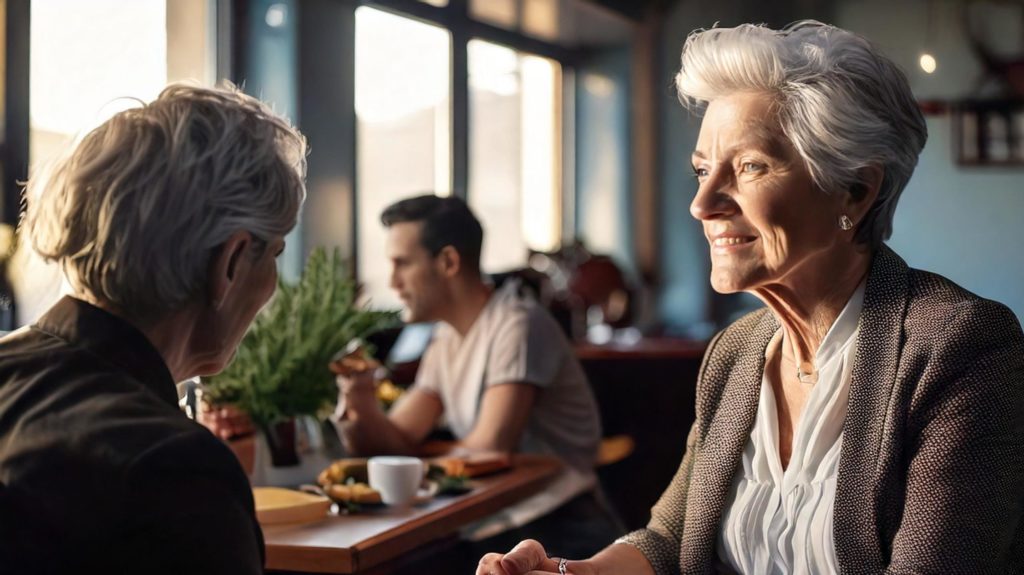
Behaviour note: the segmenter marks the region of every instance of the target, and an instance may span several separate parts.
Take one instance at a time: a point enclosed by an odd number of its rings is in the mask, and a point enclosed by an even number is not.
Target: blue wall
[[[911,266],[942,274],[975,293],[1008,305],[1020,319],[1024,317],[1024,255],[1020,254],[1020,218],[1024,211],[1024,168],[963,167],[955,166],[952,121],[949,115],[928,116],[929,138],[916,170],[897,208],[891,245]],[[924,100],[954,101],[973,95],[982,70],[968,44],[960,3],[919,0],[905,0],[897,4],[883,0],[847,0],[838,4],[835,15],[835,24],[865,35],[904,70],[917,98]],[[976,15],[976,24],[989,27],[988,42],[1019,53],[1024,32],[1019,7],[992,4]],[[925,74],[916,63],[925,47],[937,57],[939,67],[934,74]],[[941,37],[941,42],[929,41]]]
[[[610,255],[626,269],[631,269],[634,246],[631,223],[632,211],[630,196],[630,148],[621,144],[630,140],[629,109],[628,105],[630,65],[630,52],[627,46],[605,50],[580,66],[576,79],[576,210],[575,214],[577,235],[592,252]]]
[[[952,163],[951,121],[944,116],[928,119],[929,140],[914,176],[904,193],[896,212],[893,237],[889,243],[911,266],[939,273],[981,296],[999,301],[1009,306],[1020,319],[1024,318],[1024,256],[1021,252],[1021,219],[1024,215],[1024,169],[988,168],[959,168]]]
[[[293,123],[298,122],[298,42],[297,35],[299,14],[296,0],[256,0],[251,3],[247,21],[248,44],[246,48],[248,52],[247,67],[239,73],[243,89],[251,95],[271,104],[275,112],[286,117]],[[302,217],[286,240],[285,251],[277,263],[281,277],[290,282],[296,282],[304,265],[302,259]],[[278,26],[270,26],[267,21],[267,14],[271,8],[284,16]]]

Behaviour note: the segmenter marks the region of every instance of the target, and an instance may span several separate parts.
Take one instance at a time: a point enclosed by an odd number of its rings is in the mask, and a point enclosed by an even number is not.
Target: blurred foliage
[[[364,308],[357,301],[359,293],[358,285],[350,276],[338,249],[329,256],[324,248],[317,248],[310,254],[300,280],[293,286],[281,281],[272,300],[260,313],[242,341],[232,362],[222,373],[205,379],[203,389],[205,400],[214,405],[231,404],[246,412],[258,427],[265,429],[278,422],[300,415],[325,415],[336,402],[337,392],[334,376],[327,367],[332,357],[350,343],[380,329],[399,323],[398,311],[377,311]]]

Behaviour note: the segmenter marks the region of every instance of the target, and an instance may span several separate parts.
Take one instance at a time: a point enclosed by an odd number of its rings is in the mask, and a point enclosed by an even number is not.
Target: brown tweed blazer
[[[834,537],[841,573],[951,574],[1024,573],[1024,336],[1014,315],[1003,305],[979,298],[940,276],[909,268],[899,256],[884,246],[875,256],[868,278],[855,359],[834,506]],[[780,323],[764,308],[745,316],[718,335],[710,344],[697,381],[696,420],[687,438],[687,451],[674,479],[653,509],[649,525],[618,540],[641,549],[658,574],[709,574],[716,564],[719,524],[728,492],[755,419],[767,345]]]

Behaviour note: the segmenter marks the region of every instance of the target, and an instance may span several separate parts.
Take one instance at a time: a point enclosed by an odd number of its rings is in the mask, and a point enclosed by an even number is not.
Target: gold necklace
[[[795,368],[795,375],[800,382],[806,384],[813,384],[817,383],[818,377],[818,370],[803,371],[802,366],[797,365],[795,361],[787,356],[783,351],[781,355],[783,359]]]

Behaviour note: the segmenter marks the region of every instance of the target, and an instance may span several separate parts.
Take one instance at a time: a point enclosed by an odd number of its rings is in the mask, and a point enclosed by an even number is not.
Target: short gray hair
[[[58,262],[74,287],[140,321],[154,320],[183,307],[206,287],[208,263],[215,250],[235,232],[246,229],[258,240],[257,247],[265,248],[268,239],[286,234],[294,227],[305,195],[306,143],[303,136],[263,103],[229,84],[214,89],[175,83],[165,88],[155,101],[119,113],[85,136],[73,150],[47,166],[27,183],[28,208],[25,222],[35,250],[46,260]]]
[[[776,115],[783,132],[802,157],[816,185],[827,193],[844,192],[861,193],[864,167],[880,166],[884,173],[878,197],[858,227],[855,240],[876,249],[891,233],[896,202],[911,177],[927,138],[927,129],[904,74],[894,63],[874,49],[868,41],[856,34],[815,21],[802,21],[778,31],[750,23],[731,28],[715,28],[691,32],[681,53],[682,66],[675,81],[681,101],[691,109],[723,96],[739,92],[764,92],[774,99]]]

